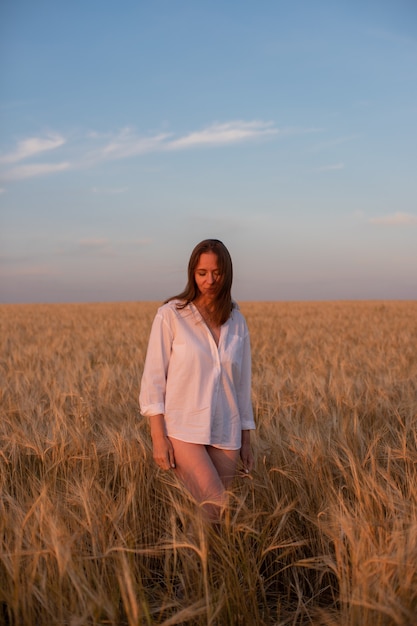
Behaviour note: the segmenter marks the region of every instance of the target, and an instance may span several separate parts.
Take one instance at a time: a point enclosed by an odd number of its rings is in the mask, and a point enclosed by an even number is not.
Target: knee
[[[204,517],[212,524],[217,524],[220,522],[221,518],[226,506],[226,499],[224,494],[223,496],[215,500],[203,500],[200,504]]]

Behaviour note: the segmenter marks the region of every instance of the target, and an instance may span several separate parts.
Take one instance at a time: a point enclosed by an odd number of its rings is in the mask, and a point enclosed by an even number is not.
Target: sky
[[[152,0],[87,0],[1,0],[0,11],[0,303],[128,301],[163,300],[183,290],[192,247],[205,238],[222,239],[232,255],[234,268],[233,296],[238,300],[299,301],[320,300],[413,299],[417,297],[417,6],[416,0]]]

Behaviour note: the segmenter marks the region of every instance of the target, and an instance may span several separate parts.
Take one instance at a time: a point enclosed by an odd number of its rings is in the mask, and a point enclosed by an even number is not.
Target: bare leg
[[[218,521],[221,508],[225,505],[225,490],[232,480],[236,467],[239,451],[228,451],[216,449],[210,446],[185,442],[170,437],[174,450],[176,467],[174,471],[192,495],[203,507],[211,521]]]
[[[238,462],[240,454],[240,450],[229,450],[216,448],[212,446],[207,446],[208,453],[226,490],[229,488],[235,476]]]

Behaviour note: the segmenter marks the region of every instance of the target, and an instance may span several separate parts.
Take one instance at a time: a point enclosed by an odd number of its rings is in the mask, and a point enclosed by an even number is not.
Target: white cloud
[[[0,156],[0,163],[11,164],[35,156],[40,153],[58,148],[66,143],[66,141],[60,134],[51,134],[44,137],[31,137],[23,140],[18,143],[16,149],[12,152],[3,156]]]
[[[188,134],[183,137],[168,142],[166,148],[172,150],[212,145],[221,145],[230,144],[246,140],[274,135],[278,134],[278,130],[271,122],[253,121],[249,122],[239,121],[235,121],[221,124],[216,123],[200,131],[196,131]]]
[[[159,151],[190,149],[203,146],[227,145],[251,139],[276,135],[280,131],[270,122],[253,121],[249,122],[241,121],[234,121],[221,124],[217,123],[201,130],[188,133],[181,137],[175,138],[172,133],[161,133],[148,137],[140,137],[129,127],[123,129],[103,147],[89,153],[86,157],[86,163],[92,163],[103,160],[116,160],[136,156],[142,154]]]
[[[4,192],[6,191],[5,188],[0,188],[0,194],[6,193]]]
[[[66,170],[70,168],[70,163],[66,162],[60,163],[51,163],[31,164],[19,166],[8,170],[0,177],[4,180],[14,181],[34,177],[50,174]]]
[[[281,132],[286,135],[288,131],[280,131],[270,122],[253,121],[249,122],[239,121],[234,121],[221,124],[216,123],[201,130],[188,133],[181,137],[175,138],[172,133],[161,133],[148,137],[139,136],[129,127],[124,128],[105,145],[87,154],[84,160],[85,164],[90,166],[100,161],[107,160],[118,160],[152,152],[190,149],[203,146],[207,147],[212,146],[228,145],[247,140],[275,135]]]
[[[73,146],[73,160],[56,163],[39,163],[16,166],[3,172],[1,179],[14,181],[53,173],[69,169],[84,169],[93,167],[100,162],[124,159],[153,152],[161,152],[192,149],[200,147],[225,146],[256,139],[315,132],[320,129],[310,129],[290,128],[278,129],[273,122],[239,120],[213,124],[200,130],[189,132],[177,137],[172,133],[159,133],[149,136],[140,136],[130,127],[123,128],[116,134],[99,134],[91,131],[84,138],[84,143],[78,142],[77,148]],[[32,137],[20,142],[15,151],[0,158],[0,162],[6,165],[16,163],[24,159],[36,156],[43,152],[57,148],[68,142],[59,134],[51,134],[45,138]],[[92,188],[94,193],[123,193],[126,188],[112,189]],[[78,148],[78,155],[74,151]]]
[[[125,128],[120,131],[111,141],[104,146],[88,153],[82,161],[85,165],[90,166],[98,162],[105,160],[116,160],[135,156],[155,151],[161,148],[164,141],[170,135],[164,134],[159,134],[152,137],[138,137],[131,128]]]
[[[372,224],[389,225],[417,225],[417,215],[401,212],[396,212],[396,213],[389,215],[378,217],[371,218],[367,221]]]
[[[319,172],[334,171],[343,170],[345,166],[344,163],[335,163],[337,164],[332,164],[323,166],[316,168],[316,171]]]

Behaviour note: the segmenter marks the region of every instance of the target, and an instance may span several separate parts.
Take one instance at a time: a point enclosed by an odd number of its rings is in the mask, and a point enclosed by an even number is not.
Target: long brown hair
[[[213,253],[217,256],[218,266],[221,278],[220,277],[219,289],[215,299],[212,314],[212,319],[217,325],[221,325],[229,319],[232,310],[234,306],[231,296],[231,290],[233,278],[233,268],[230,254],[225,245],[220,241],[216,239],[206,239],[196,245],[191,254],[188,265],[188,281],[184,291],[175,296],[168,298],[165,302],[177,299],[181,301],[177,304],[177,308],[182,309],[197,298],[199,291],[195,279],[195,271],[202,253]]]

